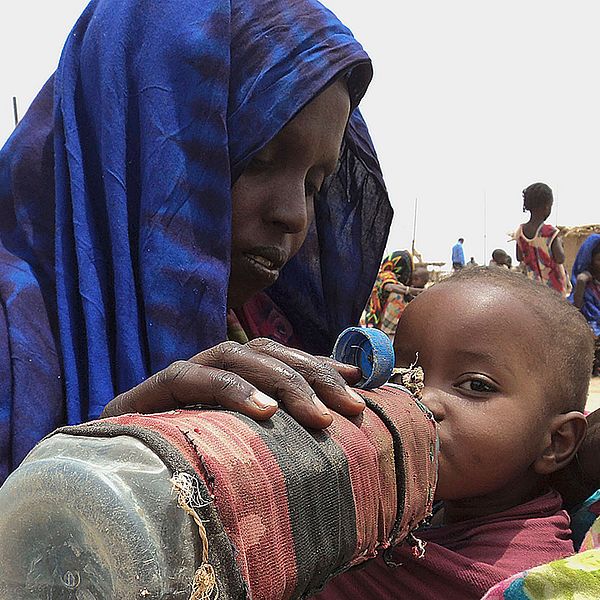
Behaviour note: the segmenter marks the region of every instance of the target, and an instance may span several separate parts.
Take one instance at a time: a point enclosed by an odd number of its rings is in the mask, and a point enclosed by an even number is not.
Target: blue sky
[[[521,190],[534,181],[546,181],[555,191],[555,206],[549,222],[572,225],[600,222],[600,196],[597,173],[600,162],[600,36],[596,35],[600,7],[596,0],[505,0],[501,3],[484,0],[420,0],[416,2],[381,0],[325,0],[325,4],[350,27],[374,60],[375,78],[361,106],[376,145],[396,215],[387,249],[409,248],[412,240],[415,197],[418,201],[416,245],[428,261],[449,260],[450,247],[459,236],[465,237],[465,253],[482,263],[496,246],[514,251],[506,236],[525,218],[521,210]],[[86,3],[80,0],[3,2],[0,11],[0,53],[2,57],[2,78],[0,82],[0,142],[7,138],[12,128],[12,95],[18,96],[21,115],[56,66],[65,37]]]

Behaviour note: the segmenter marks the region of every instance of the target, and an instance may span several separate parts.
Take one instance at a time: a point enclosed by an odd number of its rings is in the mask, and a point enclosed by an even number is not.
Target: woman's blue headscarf
[[[573,287],[573,291],[569,297],[569,301],[573,302],[577,276],[584,271],[590,271],[592,259],[592,255],[595,248],[600,245],[600,234],[592,234],[587,237],[578,250],[571,272],[571,280]],[[583,305],[580,310],[587,320],[596,336],[600,336],[600,298],[588,287],[584,293],[584,300]]]
[[[185,358],[226,339],[226,299],[230,264],[231,186],[252,156],[333,79],[345,76],[354,108],[370,83],[371,65],[363,49],[332,13],[313,0],[93,0],[71,31],[57,69],[0,153],[0,464],[0,482],[40,437],[64,422],[76,423],[97,417],[110,399],[178,359]],[[337,172],[317,202],[315,222],[300,253],[285,267],[277,284],[268,291],[290,320],[307,350],[327,354],[341,328],[357,322],[377,272],[392,215],[379,167],[365,124],[355,109],[349,125]]]

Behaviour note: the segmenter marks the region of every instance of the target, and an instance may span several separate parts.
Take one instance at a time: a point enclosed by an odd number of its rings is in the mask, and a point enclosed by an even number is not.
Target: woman
[[[257,418],[267,418],[276,410],[275,395],[304,423],[324,427],[332,420],[322,402],[347,414],[356,414],[365,406],[344,384],[357,376],[355,369],[326,365],[305,353],[260,340],[245,346],[227,343],[227,323],[243,325],[251,338],[265,334],[313,353],[328,354],[339,331],[356,321],[373,282],[391,219],[391,210],[374,150],[356,107],[371,78],[370,60],[349,32],[326,8],[311,0],[211,0],[201,3],[194,0],[93,0],[82,15],[68,39],[58,67],[0,153],[0,289],[4,318],[0,322],[0,379],[11,384],[0,390],[0,482],[41,437],[62,423],[76,423],[98,417],[111,399],[119,395],[105,413],[163,409],[199,401],[236,407]]]
[[[407,250],[393,252],[385,258],[381,264],[378,275],[362,320],[363,324],[368,327],[374,327],[382,330],[393,340],[398,321],[405,307],[412,298],[422,292],[429,279],[429,274],[426,268],[421,267],[414,270],[412,256]]]
[[[572,268],[571,279],[573,290],[569,299],[582,313],[587,320],[596,338],[596,349],[593,375],[600,376],[600,234],[591,234],[583,243],[579,249]]]

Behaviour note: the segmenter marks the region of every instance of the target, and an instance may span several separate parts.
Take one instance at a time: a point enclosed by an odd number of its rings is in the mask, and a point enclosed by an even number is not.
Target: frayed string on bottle
[[[415,559],[423,559],[425,556],[427,542],[418,538],[411,532],[410,532],[402,543],[408,543],[412,548],[412,554]],[[401,567],[404,563],[395,561],[393,557],[393,552],[396,546],[390,546],[382,553],[383,559],[387,566],[394,568]]]
[[[188,473],[182,472],[172,476],[171,484],[178,494],[177,502],[179,507],[192,517],[198,528],[202,544],[202,556],[201,563],[194,576],[191,595],[189,600],[217,600],[219,596],[219,589],[214,568],[208,561],[208,536],[203,522],[200,518],[197,511],[210,503],[202,500],[199,487],[196,479]]]
[[[412,547],[412,551],[413,557],[419,560],[425,558],[426,548],[427,542],[424,541],[418,538],[411,532],[407,537],[407,541]]]
[[[393,381],[402,385],[418,400],[422,400],[422,394],[424,386],[424,372],[421,366],[417,366],[418,358],[418,354],[417,352],[415,360],[408,368],[395,367],[392,372]]]

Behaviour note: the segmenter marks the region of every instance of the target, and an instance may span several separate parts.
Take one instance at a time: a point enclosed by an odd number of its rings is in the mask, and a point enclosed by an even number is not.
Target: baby
[[[426,544],[424,557],[418,558],[406,543],[391,552],[333,580],[317,598],[324,600],[340,600],[344,598],[461,600],[481,598],[490,587],[516,572],[574,553],[567,513],[562,510],[562,497],[550,487],[549,476],[569,463],[586,433],[586,421],[583,415],[593,356],[593,337],[581,314],[553,290],[507,269],[476,267],[459,271],[421,294],[407,307],[398,325],[394,343],[397,366],[409,366],[417,360],[425,373],[423,401],[439,423],[440,453],[439,480],[435,498],[440,501],[430,524],[414,534]]]

